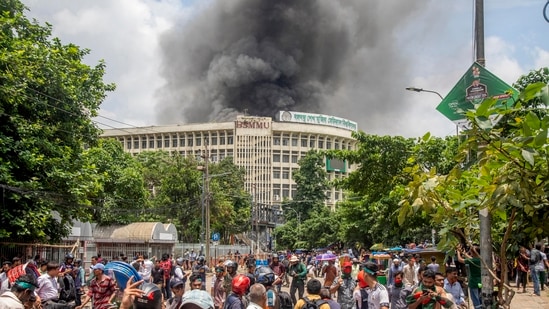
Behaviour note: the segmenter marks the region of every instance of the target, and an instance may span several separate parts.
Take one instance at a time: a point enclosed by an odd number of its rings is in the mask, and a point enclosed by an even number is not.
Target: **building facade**
[[[246,189],[253,197],[254,204],[258,206],[260,224],[268,226],[273,225],[272,207],[280,204],[285,200],[292,200],[298,189],[291,175],[299,168],[298,161],[311,149],[325,150],[332,149],[355,149],[356,141],[352,136],[352,132],[358,129],[355,122],[333,116],[285,111],[279,113],[275,119],[269,117],[237,116],[236,120],[231,122],[190,124],[181,125],[112,129],[105,129],[102,138],[114,138],[121,142],[125,151],[134,154],[145,151],[163,150],[172,153],[178,153],[184,156],[193,156],[200,160],[204,160],[204,154],[208,153],[209,162],[217,162],[227,157],[232,157],[235,164],[246,169]],[[327,160],[327,170],[329,179],[344,177],[353,169],[345,163]],[[334,209],[336,202],[344,198],[342,190],[333,188],[327,195],[326,205]]]

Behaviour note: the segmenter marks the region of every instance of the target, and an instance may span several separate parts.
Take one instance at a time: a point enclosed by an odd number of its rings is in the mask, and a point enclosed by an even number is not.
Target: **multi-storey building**
[[[291,200],[295,195],[297,188],[291,176],[299,167],[298,162],[310,149],[354,149],[356,140],[352,137],[352,132],[358,130],[356,122],[333,116],[285,111],[279,113],[274,121],[271,117],[237,116],[235,121],[230,122],[189,124],[180,125],[111,129],[104,130],[103,137],[118,139],[122,144],[125,151],[134,154],[144,151],[162,150],[187,156],[195,156],[198,160],[202,160],[207,150],[209,162],[215,162],[231,156],[235,164],[246,169],[246,189],[253,197],[254,204],[259,205],[266,209],[260,211],[260,223],[266,227],[271,225],[272,207],[287,199]],[[350,167],[344,162],[333,160],[327,160],[326,168],[330,179],[342,177],[349,173]],[[333,188],[327,195],[326,205],[333,209],[337,201],[343,199],[343,191]]]

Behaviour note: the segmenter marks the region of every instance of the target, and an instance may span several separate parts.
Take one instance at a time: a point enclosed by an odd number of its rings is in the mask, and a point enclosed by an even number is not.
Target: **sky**
[[[207,121],[223,121],[245,110],[252,113],[268,113],[276,109],[300,110],[338,116],[358,122],[359,129],[372,134],[417,137],[429,132],[437,136],[455,135],[455,125],[436,110],[441,98],[434,93],[405,91],[405,87],[416,87],[435,91],[445,96],[475,60],[473,46],[473,1],[425,0],[406,1],[394,0],[379,1],[367,0],[302,0],[300,7],[295,7],[294,1],[222,0],[116,0],[75,1],[69,0],[22,0],[29,10],[26,15],[42,24],[48,22],[53,26],[53,37],[59,37],[63,43],[73,43],[91,51],[85,59],[86,64],[95,65],[102,58],[106,63],[105,82],[114,82],[118,88],[102,103],[96,122],[103,128],[173,124]],[[486,68],[509,84],[530,71],[549,66],[549,24],[543,18],[544,0],[484,0]]]

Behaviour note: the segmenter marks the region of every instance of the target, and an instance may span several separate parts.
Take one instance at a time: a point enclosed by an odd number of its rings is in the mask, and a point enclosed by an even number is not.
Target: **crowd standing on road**
[[[456,255],[443,260],[442,267],[434,255],[425,259],[415,254],[395,254],[388,257],[388,265],[383,265],[364,252],[356,255],[349,253],[338,255],[329,251],[325,254],[284,252],[268,255],[266,263],[251,254],[245,255],[236,252],[220,259],[209,267],[205,257],[191,250],[176,258],[166,253],[160,259],[137,253],[133,259],[123,256],[112,258],[134,269],[142,280],[135,282],[129,280],[125,290],[118,286],[114,274],[108,268],[108,262],[99,254],[91,258],[91,263],[87,272],[82,262],[69,253],[60,263],[42,260],[39,256],[25,260],[19,256],[9,260],[2,260],[2,269],[0,273],[0,308],[62,308],[83,308],[90,303],[93,308],[102,309],[113,308],[113,302],[119,302],[120,308],[217,309],[401,309],[482,308],[480,271],[481,267],[479,247],[474,245],[466,249],[458,246]],[[531,296],[539,296],[547,284],[546,272],[549,265],[543,244],[539,243],[532,246],[522,246],[511,266],[509,279],[515,282],[518,292],[531,292]],[[209,290],[206,285],[207,276],[214,272]],[[526,289],[529,278],[533,284],[532,292]],[[464,274],[462,265],[468,265],[468,273]]]

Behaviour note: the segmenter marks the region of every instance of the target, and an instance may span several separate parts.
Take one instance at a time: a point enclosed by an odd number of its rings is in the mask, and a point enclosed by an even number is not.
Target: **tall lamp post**
[[[418,92],[423,92],[432,93],[438,95],[441,100],[445,99],[444,98],[439,92],[432,90],[425,89],[421,88],[413,87],[406,87],[405,89],[409,91]],[[456,127],[456,135],[458,138],[458,146],[460,142],[459,139],[459,128],[457,124]]]
[[[411,87],[404,88],[409,91],[420,92],[424,92],[433,93],[437,95],[442,99],[443,99],[443,96],[439,93],[435,91],[431,90],[429,90],[421,88]]]

